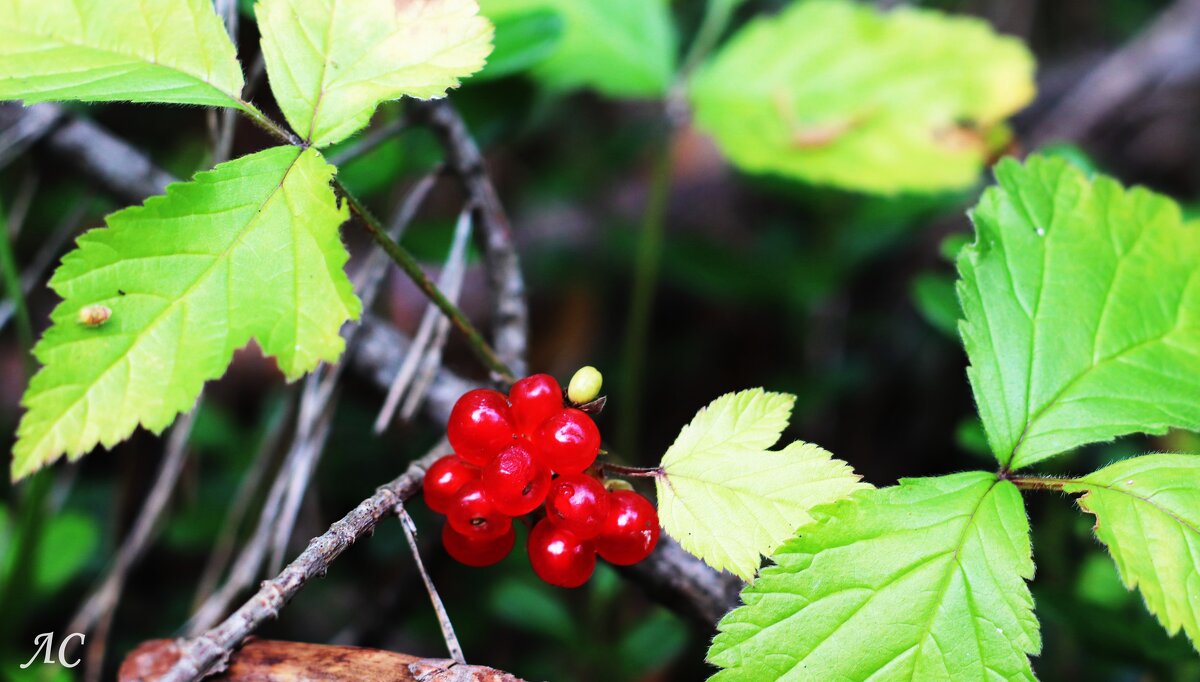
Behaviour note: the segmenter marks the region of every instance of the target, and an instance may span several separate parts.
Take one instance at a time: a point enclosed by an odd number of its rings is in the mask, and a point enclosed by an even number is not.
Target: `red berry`
[[[446,455],[435,462],[427,471],[423,483],[424,500],[429,508],[438,513],[445,514],[458,492],[465,484],[479,479],[480,471],[454,455]]]
[[[482,471],[482,482],[494,506],[501,512],[510,516],[520,516],[533,511],[544,501],[551,481],[549,471],[536,460],[532,448],[524,443],[517,443],[504,448]]]
[[[532,436],[540,424],[552,415],[563,409],[562,389],[557,381],[549,374],[536,374],[514,382],[508,394],[512,405],[511,411],[519,431],[526,436]]]
[[[473,540],[455,531],[449,524],[444,524],[442,531],[442,539],[443,545],[449,555],[460,563],[475,567],[481,567],[495,564],[507,556],[515,544],[515,532],[510,524],[507,532],[498,538],[479,541]]]
[[[580,474],[570,474],[561,476],[553,481],[546,499],[546,508],[547,518],[556,525],[570,531],[577,537],[584,540],[594,539],[601,531],[609,511],[608,494],[603,485],[593,477]]]
[[[497,391],[486,389],[475,389],[462,395],[453,407],[447,428],[447,436],[456,453],[470,464],[483,467],[504,447],[514,439],[516,430],[506,397]]]
[[[546,465],[559,474],[581,473],[595,461],[600,447],[600,436],[598,428],[587,414],[577,409],[569,408],[560,411],[546,419],[538,429],[532,440]]]
[[[512,519],[497,509],[480,481],[472,481],[462,487],[446,512],[448,522],[454,530],[470,539],[478,541],[500,538],[512,528]]]
[[[657,543],[660,531],[658,515],[654,507],[647,499],[632,491],[619,490],[609,493],[609,512],[600,535],[596,541],[597,550],[601,557],[613,564],[630,565],[645,559],[653,550]]]
[[[533,570],[544,582],[561,587],[577,587],[587,581],[595,568],[596,558],[595,548],[592,542],[578,539],[574,534],[543,519],[534,527],[529,536],[527,548]]]

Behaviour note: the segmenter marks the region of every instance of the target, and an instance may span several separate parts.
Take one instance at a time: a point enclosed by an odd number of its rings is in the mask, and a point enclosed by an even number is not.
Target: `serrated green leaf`
[[[479,15],[476,0],[299,0],[261,0],[256,7],[268,77],[274,94],[289,124],[302,138],[319,147],[336,143],[366,126],[379,103],[407,96],[424,99],[441,97],[459,84],[459,80],[481,69],[491,49],[492,23]]]
[[[675,75],[678,36],[671,15],[669,0],[481,0],[484,14],[496,20],[534,10],[553,10],[562,17],[565,29],[561,42],[552,55],[534,68],[534,74],[551,88],[591,88],[607,96],[619,98],[656,98],[665,94]]]
[[[750,172],[780,174],[807,181],[872,192],[924,191],[964,187],[977,182],[981,166],[996,141],[990,138],[1004,120],[1033,99],[1033,57],[1018,40],[996,35],[984,21],[951,17],[933,11],[903,8],[884,13],[865,4],[834,0],[813,0],[795,3],[777,16],[756,19],[736,34],[708,65],[698,71],[689,89],[698,127],[709,133],[734,164]]]
[[[1172,636],[1182,628],[1195,647],[1200,651],[1200,483],[1200,456],[1157,454],[1122,460],[1063,487],[1068,492],[1085,494],[1077,500],[1080,508],[1096,517],[1096,536],[1109,549],[1126,588],[1140,590],[1149,609]]]
[[[27,103],[68,100],[154,102],[239,107],[243,77],[233,46],[220,19],[215,14],[211,0],[0,0],[0,99],[19,99]]]
[[[968,373],[993,452],[1001,464],[1016,469],[1081,445],[1136,432],[1163,433],[1170,427],[1200,429],[1200,251],[1200,227],[1183,223],[1178,206],[1172,200],[1141,188],[1127,190],[1103,175],[1091,180],[1064,160],[1032,157],[1023,165],[1008,159],[996,167],[998,186],[986,191],[972,215],[977,231],[976,242],[961,252],[959,292],[966,319],[960,328],[970,361]]]
[[[724,669],[712,678],[716,682],[786,680],[922,681],[1035,680],[1027,655],[1040,651],[1040,636],[1027,581],[1033,574],[1029,527],[1019,491],[1013,484],[984,471],[934,478],[902,480],[897,487],[865,491],[815,512],[816,520],[803,528],[772,557],[777,564],[764,569],[756,582],[742,591],[744,605],[722,618],[707,660]]]
[[[65,453],[74,461],[100,443],[108,447],[128,437],[138,424],[159,433],[181,412],[191,409],[204,383],[223,374],[235,350],[254,339],[292,380],[324,361],[336,361],[344,346],[339,327],[360,313],[360,305],[342,268],[348,257],[337,232],[348,211],[338,203],[329,184],[334,171],[316,151],[287,146],[269,149],[198,174],[193,181],[171,185],[166,194],[109,216],[106,227],[85,233],[49,282],[63,300],[51,315],[53,324],[33,351],[43,366],[22,399],[27,411],[19,424],[11,476],[18,480]],[[81,308],[106,305],[112,317],[96,327],[80,323]]]
[[[661,459],[662,475],[656,478],[659,517],[664,529],[687,550],[718,570],[727,570],[749,581],[758,570],[763,555],[768,555],[800,526],[810,520],[810,508],[838,500],[866,486],[847,464],[814,445],[797,441],[780,450],[769,450],[779,439],[789,419],[796,396],[754,389],[723,395],[698,412]]]

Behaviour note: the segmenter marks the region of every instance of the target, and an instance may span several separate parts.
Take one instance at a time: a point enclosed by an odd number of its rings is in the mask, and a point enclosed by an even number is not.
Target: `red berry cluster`
[[[641,561],[653,551],[660,533],[656,510],[647,499],[630,490],[609,490],[590,471],[600,449],[600,434],[589,414],[565,405],[559,382],[547,374],[535,374],[514,383],[507,397],[495,390],[479,389],[466,392],[454,405],[448,426],[448,439],[456,454],[444,456],[431,466],[423,482],[427,506],[448,518],[441,537],[448,553],[463,564],[482,567],[502,560],[515,545],[513,518],[533,513],[544,505],[545,513],[530,531],[527,547],[533,570],[546,583],[571,588],[585,583],[594,570],[597,554],[613,564],[628,565]]]

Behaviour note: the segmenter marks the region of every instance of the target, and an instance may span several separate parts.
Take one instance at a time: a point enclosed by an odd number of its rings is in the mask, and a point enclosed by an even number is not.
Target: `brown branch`
[[[1192,79],[1200,72],[1200,0],[1178,0],[1160,15],[1130,43],[1108,56],[1086,75],[1073,81],[1074,85],[1040,121],[1026,138],[1034,146],[1060,139],[1085,140],[1110,117],[1126,112],[1129,105],[1161,84]]]
[[[54,105],[38,105],[53,108],[61,114],[61,124],[43,138],[45,147],[52,155],[94,181],[107,192],[125,201],[139,202],[150,196],[162,193],[168,183],[175,181],[172,176],[159,168],[143,153],[91,121],[66,115]],[[16,104],[2,104],[0,108],[0,125],[7,123],[12,125],[30,115],[28,111]]]
[[[320,536],[311,540],[307,548],[275,578],[264,582],[256,594],[216,627],[199,636],[179,642],[179,659],[161,679],[165,682],[189,682],[223,669],[230,652],[267,620],[277,617],[280,610],[310,579],[325,575],[334,560],[359,539],[372,533],[383,519],[394,514],[395,507],[416,494],[420,489],[426,469],[442,454],[441,443],[438,448],[411,464],[404,474],[379,488],[376,493],[362,502]]]
[[[483,666],[462,665],[446,659],[430,659],[375,649],[253,639],[231,656],[227,671],[211,679],[222,682],[289,682],[320,679],[324,682],[360,682],[365,679],[374,682],[523,682],[510,674]],[[161,639],[144,642],[125,659],[118,674],[118,682],[157,682],[180,657],[178,643],[172,640]]]

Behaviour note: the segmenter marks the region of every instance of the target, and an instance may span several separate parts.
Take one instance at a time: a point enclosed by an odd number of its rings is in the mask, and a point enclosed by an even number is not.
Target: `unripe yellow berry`
[[[570,380],[567,393],[570,401],[578,406],[595,400],[599,395],[603,382],[602,374],[595,368],[591,366],[585,366],[578,370]]]

